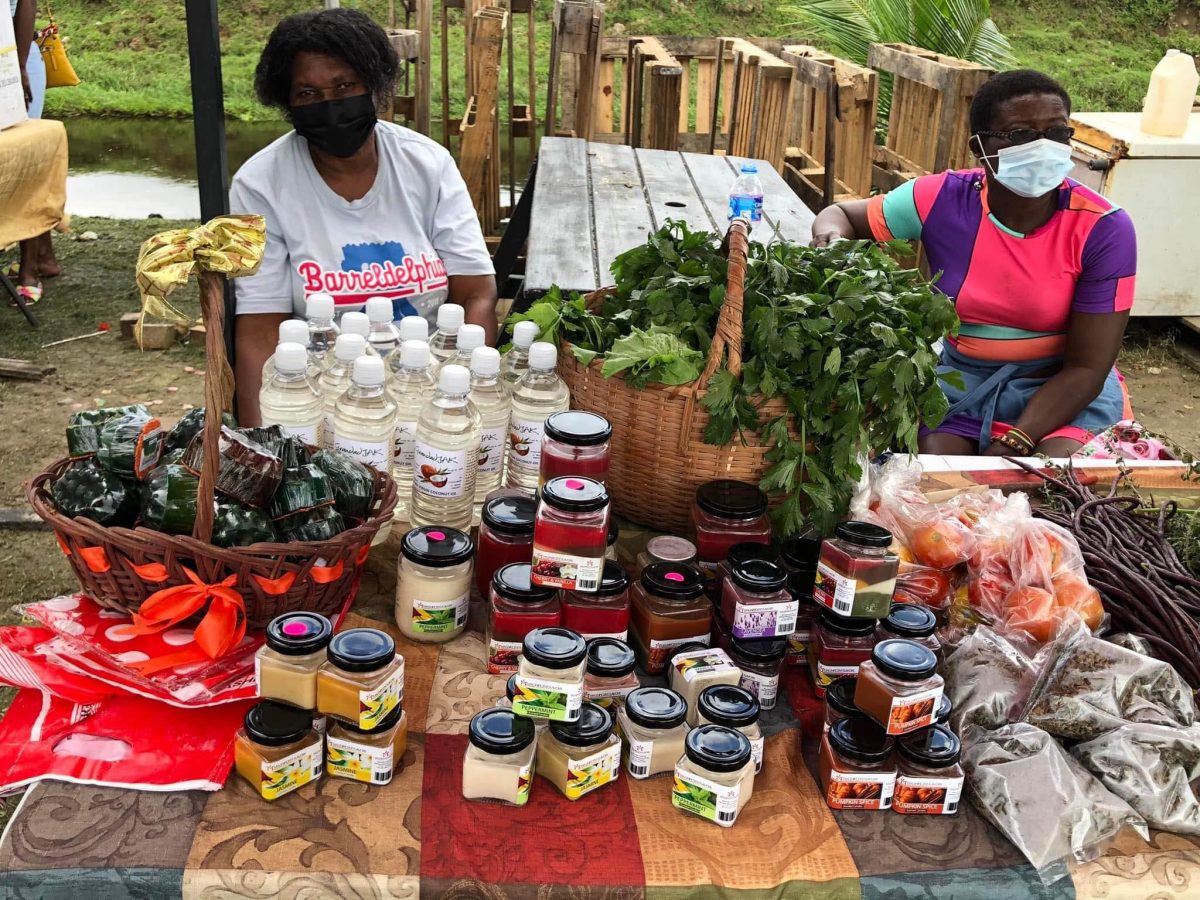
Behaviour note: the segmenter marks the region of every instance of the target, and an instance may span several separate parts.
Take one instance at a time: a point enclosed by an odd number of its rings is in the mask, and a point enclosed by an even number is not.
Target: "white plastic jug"
[[[1176,49],[1169,49],[1153,70],[1144,104],[1140,127],[1143,132],[1160,136],[1175,137],[1183,135],[1187,129],[1200,80],[1193,57]]]

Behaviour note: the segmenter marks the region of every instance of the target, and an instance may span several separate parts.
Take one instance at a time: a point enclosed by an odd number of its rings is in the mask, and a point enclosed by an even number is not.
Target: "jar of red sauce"
[[[475,562],[476,585],[481,597],[487,598],[493,575],[502,567],[511,563],[530,562],[532,555],[534,524],[537,505],[535,500],[525,495],[496,497],[484,503],[478,535]]]
[[[612,425],[602,416],[587,411],[571,410],[553,413],[546,419],[540,457],[540,484],[558,477],[572,476],[589,478],[602,483],[606,480],[609,468],[609,443],[612,433]]]
[[[819,616],[813,639],[809,646],[809,665],[816,695],[820,698],[825,697],[825,688],[836,679],[857,677],[860,664],[870,659],[875,642],[875,619],[845,618],[827,610],[822,610]]]
[[[535,522],[532,564],[532,580],[539,586],[594,593],[599,587],[605,561],[610,518],[608,495],[602,483],[589,478],[572,476],[551,479],[542,486]]]
[[[649,674],[662,674],[674,648],[694,640],[707,644],[711,635],[713,617],[711,604],[704,595],[704,576],[697,567],[670,563],[656,563],[647,567],[631,591],[631,627],[630,642],[641,666]]]
[[[768,498],[756,485],[732,480],[716,480],[701,485],[697,490],[691,511],[691,524],[695,533],[699,565],[706,574],[711,577],[732,546],[741,542],[769,543],[771,534],[768,518]]]
[[[557,591],[532,584],[530,578],[530,565],[526,563],[514,563],[500,568],[493,576],[490,588],[487,634],[487,670],[493,674],[516,673],[525,635],[535,629],[561,625],[562,611]]]
[[[605,563],[599,588],[596,592],[587,594],[576,591],[563,591],[560,595],[563,626],[580,634],[586,639],[609,637],[623,641],[627,639],[630,616],[629,583],[625,570],[620,564],[610,560]]]
[[[884,618],[890,610],[899,566],[899,557],[891,549],[893,535],[886,529],[868,522],[848,521],[837,526],[834,538],[825,541],[821,550],[813,596],[817,603],[843,616],[862,618]]]

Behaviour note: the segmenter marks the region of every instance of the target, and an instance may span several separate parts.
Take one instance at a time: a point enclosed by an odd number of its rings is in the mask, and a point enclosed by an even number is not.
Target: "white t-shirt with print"
[[[251,157],[235,174],[230,194],[230,210],[236,214],[255,213],[265,215],[268,236],[263,261],[257,274],[234,280],[238,314],[291,313],[303,319],[308,294],[332,293],[338,312],[362,308],[369,297],[381,296],[393,299],[394,319],[419,314],[434,324],[437,309],[448,297],[448,275],[492,275],[494,271],[467,188],[449,152],[433,140],[395,124],[380,121],[375,129],[380,163],[375,182],[364,198],[348,202],[334,192],[316,171],[305,139],[291,131]]]

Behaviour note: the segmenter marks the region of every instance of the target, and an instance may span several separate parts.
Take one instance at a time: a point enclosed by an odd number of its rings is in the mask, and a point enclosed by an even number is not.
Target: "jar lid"
[[[893,539],[892,532],[882,527],[871,523],[859,521],[848,521],[838,525],[835,532],[837,537],[855,545],[874,548],[888,548],[892,543]]]
[[[819,558],[821,543],[820,538],[815,536],[799,536],[787,540],[781,545],[780,554],[782,561],[791,568],[802,571],[815,571]]]
[[[545,433],[546,437],[571,446],[595,446],[608,442],[612,434],[612,426],[604,417],[591,412],[572,410],[553,413],[545,421]]]
[[[840,635],[849,636],[862,636],[872,634],[877,620],[869,618],[845,617],[839,615],[830,610],[822,608],[819,615],[820,626]]]
[[[667,729],[676,727],[685,721],[688,709],[687,701],[675,691],[661,687],[642,687],[632,691],[625,698],[625,712],[633,722],[644,727],[654,729]]]
[[[934,716],[934,724],[947,725],[949,722],[950,716],[953,710],[953,704],[949,697],[943,692]]]
[[[921,604],[907,603],[893,603],[889,614],[880,624],[887,631],[905,638],[919,638],[933,635],[937,626],[936,616],[929,608]]]
[[[608,678],[622,677],[634,671],[636,661],[635,654],[628,644],[618,639],[610,637],[598,637],[587,641],[587,672],[592,675]]]
[[[751,558],[735,562],[731,556],[731,579],[739,586],[754,593],[772,593],[783,589],[787,583],[787,572],[774,562],[761,557]]]
[[[783,658],[787,651],[789,643],[788,638],[750,639],[743,639],[732,637],[730,641],[732,652],[752,663],[773,663]]]
[[[851,715],[862,714],[861,710],[857,707],[854,701],[856,686],[856,679],[852,677],[837,678],[827,686],[825,696],[826,705],[846,716]]]
[[[598,588],[591,596],[612,596],[620,594],[627,590],[629,585],[628,576],[623,566],[619,563],[612,560],[606,560],[603,568],[600,582]]]
[[[736,685],[719,684],[710,686],[701,691],[697,700],[697,710],[705,719],[714,724],[734,728],[746,727],[756,722],[760,714],[760,703],[752,693]]]
[[[752,484],[733,480],[714,480],[701,485],[696,491],[696,503],[703,510],[712,515],[724,518],[741,519],[756,518],[765,514],[768,508],[768,498],[759,488]]]
[[[707,651],[711,649],[708,644],[698,641],[689,641],[671,649],[671,659],[686,653],[698,651]]]
[[[684,538],[668,535],[661,535],[650,539],[646,546],[647,554],[658,561],[681,563],[691,562],[697,555],[697,548],[692,542]]]
[[[663,598],[680,602],[694,599],[704,594],[705,580],[703,573],[694,565],[669,562],[661,562],[648,565],[643,571],[640,579],[643,587],[650,593]]]
[[[266,630],[266,645],[280,654],[291,656],[307,655],[323,649],[329,644],[332,634],[332,626],[329,620],[320,614],[304,612],[296,612],[278,616],[270,621]]]
[[[522,654],[530,663],[545,668],[559,670],[572,668],[584,660],[587,649],[586,642],[577,632],[564,628],[555,626],[531,630],[524,638]]]
[[[615,517],[610,517],[606,538],[606,546],[611,547],[616,544],[619,537],[620,530]]]
[[[513,673],[508,679],[506,683],[506,697],[511,702],[515,697],[518,691],[517,685],[516,684],[517,674]]]
[[[608,506],[609,498],[604,485],[592,479],[580,476],[565,476],[549,480],[542,487],[540,493],[541,502],[560,510],[570,512],[590,512],[604,509]]]
[[[833,750],[846,758],[870,764],[884,762],[893,750],[893,740],[879,724],[862,714],[851,714],[833,724],[828,733],[828,739]]]
[[[395,656],[396,649],[394,640],[385,632],[370,628],[354,628],[336,634],[329,643],[327,650],[329,660],[340,669],[350,672],[368,672],[380,669],[389,664]]]
[[[508,535],[528,536],[533,534],[536,511],[536,501],[530,496],[510,496],[495,497],[484,504],[482,510],[482,520],[491,530]]]
[[[571,722],[551,722],[549,728],[553,736],[561,743],[571,746],[587,746],[605,741],[612,734],[614,721],[608,710],[591,701],[582,703],[577,721]]]
[[[872,660],[879,670],[894,678],[906,681],[919,681],[930,677],[936,672],[937,659],[933,651],[923,645],[908,639],[896,638],[882,641],[875,645],[872,651]]]
[[[402,540],[401,550],[406,559],[425,566],[439,568],[454,566],[468,561],[473,557],[474,549],[469,536],[456,529],[443,526],[423,526],[409,530]]]
[[[685,740],[685,753],[689,760],[704,769],[716,772],[733,772],[739,770],[748,763],[751,757],[751,745],[747,737],[740,732],[725,726],[713,724],[701,726],[690,731]]]
[[[261,700],[246,712],[243,724],[247,735],[256,743],[267,746],[283,746],[300,740],[312,729],[313,715],[311,710],[302,709],[271,700]]]
[[[362,728],[355,722],[343,719],[337,719],[337,725],[345,730],[362,735],[371,735],[384,733],[398,725],[404,713],[403,706],[397,706],[377,725],[373,728]]]
[[[509,755],[517,753],[533,743],[536,732],[534,724],[529,718],[515,714],[509,709],[499,707],[485,710],[472,717],[469,726],[468,736],[470,743],[487,753],[502,755]]]
[[[950,767],[958,763],[961,755],[961,741],[947,726],[936,724],[903,737],[898,741],[897,749],[900,756],[913,763],[934,768]]]
[[[546,602],[554,598],[557,593],[556,589],[536,585],[531,582],[531,563],[513,563],[502,567],[495,572],[492,579],[493,590],[500,596],[509,601],[533,604]]]

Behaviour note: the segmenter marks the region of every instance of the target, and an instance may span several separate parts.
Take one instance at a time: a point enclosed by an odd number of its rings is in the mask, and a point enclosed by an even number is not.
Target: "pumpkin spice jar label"
[[[906,814],[951,815],[957,811],[961,798],[964,780],[962,776],[945,778],[912,776],[902,774],[897,777],[894,800],[894,811]]]
[[[830,776],[826,799],[829,806],[834,809],[850,809],[881,810],[891,808],[896,784],[896,772],[876,774],[859,772],[849,773],[833,771]]]
[[[452,451],[439,449],[418,440],[415,444],[414,460],[415,484],[418,491],[427,496],[441,498],[461,498],[464,494],[467,450]]]

